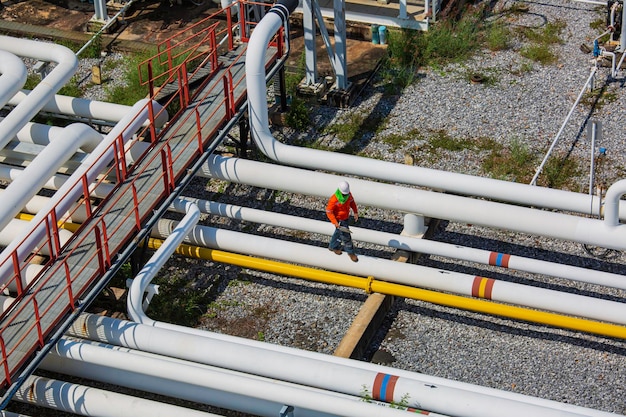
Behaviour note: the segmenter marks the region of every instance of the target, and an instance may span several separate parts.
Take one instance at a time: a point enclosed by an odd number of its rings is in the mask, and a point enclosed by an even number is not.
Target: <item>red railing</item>
[[[218,31],[221,22],[208,24],[209,19],[219,18],[217,13],[158,45],[158,54],[139,65],[140,74],[148,74],[148,78],[141,79],[153,98],[169,85],[178,86],[157,113],[152,99],[138,112],[148,119],[132,141],[125,143],[121,134],[111,140],[110,146],[101,154],[109,162],[104,170],[101,159],[97,160],[76,179],[54,208],[44,215],[23,240],[4,251],[0,266],[1,276],[8,276],[0,285],[0,293],[10,292],[16,299],[0,316],[0,372],[4,374],[0,387],[13,384],[13,375],[32,358],[33,353],[45,345],[46,339],[67,314],[76,309],[78,300],[111,267],[114,257],[142,227],[154,208],[172,192],[179,178],[196,158],[203,153],[208,142],[220,126],[206,126],[215,118],[225,121],[233,117],[243,97],[237,98],[234,93],[243,79],[234,84],[231,68],[242,60],[243,54],[238,55],[223,72],[221,79],[216,79],[219,46],[217,39],[233,32],[236,27],[232,24],[231,7],[220,12],[225,16],[226,28]],[[124,196],[119,190],[123,187],[123,192],[131,192],[133,205],[130,212],[116,214],[115,221],[108,221]],[[182,146],[172,147],[172,139],[183,133],[179,131],[186,121],[193,122],[195,131]],[[151,142],[149,148],[130,166],[124,154],[141,141]],[[221,91],[224,96],[209,116],[201,113],[200,106],[204,99]],[[189,84],[194,75],[208,62],[211,68],[210,74],[192,94]],[[179,108],[170,125],[162,130],[155,123],[166,109]],[[93,192],[100,186],[111,186],[110,180],[115,181],[111,192],[98,204]],[[252,22],[239,21],[240,41],[247,41]],[[87,221],[75,226],[69,221],[79,210],[83,211]],[[26,280],[34,263],[41,265],[41,271],[30,281]],[[69,259],[83,255],[78,270],[72,271]],[[68,228],[77,231],[66,241],[62,238]],[[247,3],[241,2],[239,16],[246,16]],[[230,35],[226,44],[229,51],[236,47]],[[162,72],[154,75],[154,66],[158,64]],[[23,327],[18,334],[9,331],[19,326]],[[189,76],[190,63],[197,65]],[[156,166],[160,167],[158,172],[147,172]],[[180,117],[185,108],[187,115]],[[214,85],[207,88],[211,79]],[[69,209],[67,205],[78,202]],[[192,100],[197,104],[189,107]],[[65,279],[57,282],[60,275]],[[184,35],[191,30],[196,33]],[[281,44],[280,38],[274,45]],[[6,340],[13,334],[13,340]]]

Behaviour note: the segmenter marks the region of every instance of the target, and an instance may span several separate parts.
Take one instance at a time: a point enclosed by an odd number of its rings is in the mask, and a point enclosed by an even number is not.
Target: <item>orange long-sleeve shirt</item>
[[[359,213],[355,201],[350,193],[347,199],[344,203],[339,202],[339,201],[334,193],[329,199],[327,205],[326,210],[326,214],[329,220],[336,226],[338,225],[339,221],[348,219],[350,215],[350,208],[355,213]]]

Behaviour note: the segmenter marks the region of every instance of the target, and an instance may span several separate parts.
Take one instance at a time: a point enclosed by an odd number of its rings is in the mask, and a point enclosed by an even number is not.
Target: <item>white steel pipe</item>
[[[127,309],[129,316],[135,321],[143,311],[142,300],[145,289],[166,262],[197,223],[200,217],[200,211],[197,205],[191,203],[187,203],[185,208],[186,214],[179,224],[174,228],[161,247],[154,253],[146,264],[134,278],[128,293],[127,300]]]
[[[351,225],[352,236],[354,240],[382,245],[405,250],[484,264],[545,275],[617,288],[626,289],[626,278],[622,275],[552,262],[542,260],[441,242],[367,229]],[[183,212],[186,203],[191,202],[198,205],[202,212],[239,220],[282,227],[330,236],[334,231],[333,225],[328,222],[239,206],[186,197],[182,197],[174,201],[171,207],[174,211]],[[161,237],[157,225],[155,237]]]
[[[610,186],[607,191],[605,199],[605,215],[604,220],[606,225],[611,227],[619,225],[619,214],[621,197],[626,193],[626,180],[621,180]]]
[[[0,50],[0,108],[2,108],[24,85],[27,79],[27,70],[25,64],[20,58],[13,54],[2,50]]]
[[[128,141],[140,128],[148,117],[148,98],[136,103],[133,108],[107,135],[104,139],[73,174],[68,181],[63,184],[51,200],[49,206],[32,219],[33,228],[19,237],[0,254],[0,284],[4,284],[13,273],[14,268],[13,263],[16,259],[12,257],[13,251],[17,250],[17,258],[20,263],[45,237],[47,232],[44,221],[50,210],[55,210],[59,219],[83,193],[83,187],[80,178],[85,176],[88,184],[93,183],[97,176],[103,171],[113,158],[113,150],[112,145],[120,134],[124,142]],[[161,115],[154,121],[158,128],[167,121],[167,114],[158,103],[152,102],[154,113]]]
[[[93,120],[98,120],[110,122],[118,122],[131,111],[132,106],[93,100],[56,94],[44,102],[40,110],[51,113],[80,117]],[[20,90],[9,100],[8,104],[16,106],[26,99],[32,92],[29,90]]]
[[[394,182],[417,185],[464,195],[470,195],[525,205],[550,208],[589,214],[590,201],[587,194],[564,191],[468,175],[394,163],[378,160],[308,148],[301,148],[283,144],[274,138],[269,129],[266,93],[265,52],[269,41],[281,26],[283,21],[278,13],[267,13],[254,30],[249,41],[246,58],[246,82],[250,117],[251,133],[258,147],[265,155],[274,160],[285,164],[377,179]],[[599,215],[600,200],[595,196],[592,202],[593,214]]]
[[[63,135],[64,128],[38,123],[28,122],[18,133],[16,137],[19,142],[28,143],[45,146],[49,145],[55,137],[59,139],[59,135]],[[125,142],[126,161],[130,164],[136,162],[141,155],[150,147],[150,143],[136,140],[132,140],[126,143]],[[103,140],[104,136],[102,134],[99,140]],[[69,140],[72,138],[65,138],[62,140]]]
[[[29,221],[17,219],[10,219],[10,221],[0,234],[0,247],[8,247],[16,237],[21,235],[32,226]],[[70,231],[63,229],[59,229],[59,240],[62,246],[72,237],[72,233]],[[45,256],[49,256],[50,254],[48,246],[44,245],[36,250]]]
[[[24,169],[22,168],[4,164],[0,164],[0,179],[11,182],[20,176]],[[113,190],[116,184],[106,183],[100,183],[98,184],[92,184],[90,191],[90,196],[98,198],[106,198]],[[50,190],[57,190],[71,177],[68,175],[57,173],[49,177],[43,187]],[[38,208],[34,211],[28,211],[31,213],[37,213],[38,211],[43,210],[43,205],[36,205],[39,203],[34,203]]]
[[[70,340],[64,338],[58,342],[53,352],[60,357],[79,360],[83,363],[103,365],[140,374],[144,379],[161,378],[167,381],[183,381],[189,384],[204,387],[229,393],[244,394],[254,400],[261,400],[329,414],[350,417],[377,416],[402,416],[405,411],[387,407],[381,407],[378,403],[365,403],[360,395],[354,396],[344,395],[319,389],[261,377],[248,375],[228,370],[203,366],[199,363],[185,363],[167,358],[163,359],[125,352]],[[171,333],[168,341],[153,340],[159,344],[168,345],[178,350],[191,350],[197,352],[197,346],[187,345],[192,342],[187,335]],[[142,345],[144,335],[141,331],[126,342]],[[131,327],[140,326],[150,332],[161,330],[149,326],[139,325],[127,322]],[[211,356],[212,351],[206,350],[203,356]],[[46,368],[50,365],[47,357],[44,361]],[[274,410],[275,416],[281,410],[279,408]],[[129,338],[128,332],[123,338]]]
[[[622,225],[611,227],[600,220],[464,197],[370,181],[353,178],[349,178],[352,193],[360,204],[395,210],[464,223],[474,224],[577,242],[608,248],[622,250],[626,248],[626,228]],[[338,182],[346,179],[346,177],[241,159],[212,155],[199,173],[202,176],[278,190],[327,198],[335,189]]]
[[[20,402],[84,416],[113,417],[207,417],[220,415],[169,404],[118,393],[78,384],[32,375],[27,378],[16,393],[14,399]]]
[[[380,280],[417,287],[427,288],[524,306],[565,314],[626,325],[626,304],[622,303],[525,285],[483,277],[417,265],[403,263],[360,255],[358,263],[350,262],[347,257],[339,257],[324,248],[232,231],[203,226],[196,226],[185,240],[193,244],[228,251],[269,258],[362,276],[372,276]],[[172,221],[164,220],[159,223],[159,232],[167,235],[168,229],[172,230],[175,226]]]
[[[229,392],[208,387],[205,383],[197,384],[187,378],[184,372],[187,368],[192,367],[204,370],[206,379],[212,379],[218,381],[222,373],[231,371],[226,370],[163,356],[112,345],[80,339],[80,343],[84,345],[91,345],[113,351],[144,356],[155,360],[152,367],[158,370],[161,362],[166,361],[183,366],[171,374],[154,374],[150,377],[146,377],[142,370],[124,366],[126,360],[133,360],[125,355],[117,355],[113,358],[117,362],[110,362],[111,358],[106,350],[102,352],[100,360],[95,358],[91,361],[86,361],[81,358],[74,359],[65,354],[60,355],[53,351],[42,361],[41,369],[59,373],[103,382],[200,403],[260,416],[276,417],[283,404],[278,403],[258,398],[252,399],[245,393]],[[299,417],[304,415],[312,417],[329,417],[334,415],[296,408],[295,415]],[[241,375],[246,378],[262,378],[251,375]],[[122,358],[121,363],[117,358]]]
[[[269,346],[261,342],[247,341],[240,343],[230,343],[226,339],[239,339],[223,335],[208,333],[206,337],[92,315],[81,315],[68,332],[74,335],[130,348],[217,366],[274,379],[361,397],[366,390],[375,398],[382,398],[386,401],[400,403],[404,394],[409,394],[409,405],[434,412],[462,417],[500,417],[503,410],[507,410],[507,417],[539,415],[544,416],[610,416],[608,413],[512,393],[499,396],[488,394],[496,391],[454,381],[454,388],[446,384],[446,380],[422,374],[411,373],[336,357],[279,346]],[[377,384],[394,379],[395,385],[383,393]],[[403,377],[396,378],[397,372],[403,372]]]
[[[101,135],[86,124],[73,124],[63,129],[62,133],[53,140],[24,170],[20,176],[10,183],[3,194],[3,203],[0,207],[0,232],[13,217],[19,213],[32,196],[37,194],[41,187],[46,183],[48,178],[52,175],[79,149],[88,152],[92,152],[101,141]]]
[[[0,49],[10,52],[18,56],[32,58],[56,63],[53,69],[46,76],[31,92],[25,99],[10,112],[0,124],[0,148],[4,148],[23,126],[34,117],[43,106],[47,102],[69,81],[74,74],[78,66],[78,60],[71,50],[61,45],[5,36],[0,36]]]

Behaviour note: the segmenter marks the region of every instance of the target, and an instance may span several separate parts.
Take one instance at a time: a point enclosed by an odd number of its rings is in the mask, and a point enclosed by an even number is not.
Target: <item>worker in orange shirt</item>
[[[326,214],[328,218],[335,226],[335,230],[331,238],[329,245],[329,249],[338,255],[342,254],[342,249],[346,251],[353,262],[358,262],[358,258],[355,253],[349,228],[349,224],[350,210],[352,210],[355,222],[358,221],[358,210],[355,202],[350,192],[350,188],[347,182],[343,181],[339,183],[338,188],[333,195],[329,198],[326,209]]]

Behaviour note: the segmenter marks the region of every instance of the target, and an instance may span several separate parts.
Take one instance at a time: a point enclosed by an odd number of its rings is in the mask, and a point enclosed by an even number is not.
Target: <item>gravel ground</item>
[[[525,42],[515,37],[511,49],[498,52],[484,51],[469,61],[436,69],[420,70],[419,81],[396,96],[386,93],[382,81],[366,91],[352,108],[339,110],[322,106],[313,110],[315,128],[305,134],[278,128],[275,135],[287,143],[315,141],[318,146],[339,149],[346,143],[323,127],[348,121],[354,116],[385,121],[375,133],[366,134],[350,144],[363,155],[403,163],[409,154],[421,166],[485,176],[480,164],[486,153],[472,150],[440,151],[435,158],[424,155],[426,138],[442,131],[453,138],[477,140],[490,137],[506,147],[515,142],[525,144],[535,155],[543,155],[552,142],[591,72],[592,56],[581,51],[581,44],[591,45],[597,33],[589,24],[605,16],[596,6],[583,3],[549,0],[540,2],[526,1],[529,12],[513,15],[501,13],[494,18],[506,19],[512,27],[541,27],[547,22],[566,22],[561,44],[552,46],[559,62],[544,66],[528,61],[519,54]],[[411,300],[397,300],[365,359],[385,351],[384,362],[394,367],[616,413],[626,414],[625,391],[626,345],[623,341],[476,314]],[[262,339],[268,342],[332,354],[366,297],[362,292],[233,268],[213,272],[228,277],[218,287],[216,318],[202,321],[205,328]],[[599,68],[594,94],[605,88],[601,106],[578,105],[555,148],[555,153],[576,160],[582,171],[569,185],[570,190],[587,191],[590,142],[586,135],[586,122],[599,119],[603,129],[602,141],[596,145],[608,150],[598,179],[608,185],[623,177],[625,164],[622,128],[624,101],[622,74],[611,80],[608,68]],[[587,252],[581,245],[462,224],[444,223],[433,236],[436,240],[626,274],[623,253]],[[418,261],[425,265],[624,302],[624,291],[428,256]],[[281,193],[262,193],[236,184],[221,192],[225,185],[212,181],[206,186],[211,198],[242,205],[262,207],[322,219],[324,201]],[[368,209],[366,227],[401,232],[401,214]],[[392,134],[410,136],[413,129],[420,129],[422,136],[394,146],[384,139]],[[390,251],[359,242],[360,253],[390,256]],[[494,80],[490,83],[471,84],[467,74],[482,73]],[[327,237],[296,235],[302,239],[311,239],[316,246],[326,245]],[[510,8],[514,2],[498,2],[496,12]],[[267,312],[260,320],[253,312]],[[261,231],[268,234],[272,228],[262,227]]]
[[[484,51],[469,61],[440,68],[420,70],[419,81],[399,94],[387,94],[382,82],[375,82],[349,110],[317,106],[312,115],[316,128],[304,133],[277,127],[276,136],[289,143],[315,140],[320,147],[340,148],[346,144],[320,127],[343,122],[355,114],[386,121],[380,129],[352,143],[363,155],[403,163],[410,154],[418,165],[476,175],[486,175],[480,165],[486,153],[469,149],[438,152],[435,158],[425,156],[427,136],[444,132],[451,137],[475,140],[490,138],[505,146],[520,142],[540,156],[550,145],[590,73],[592,56],[581,51],[580,44],[590,45],[597,33],[589,24],[605,16],[595,5],[562,0],[524,1],[529,10],[520,14],[496,13],[494,18],[505,19],[513,27],[541,27],[547,22],[564,21],[563,43],[552,46],[559,62],[545,66],[528,61],[519,54],[525,42],[515,37],[509,50],[496,52]],[[371,360],[376,353],[386,352],[385,363],[398,368],[626,415],[626,345],[623,341],[477,314],[412,300],[397,300],[364,360]],[[367,296],[363,292],[206,262],[174,258],[166,265],[163,275],[181,276],[198,289],[210,289],[211,299],[200,325],[204,328],[330,354],[335,350]],[[599,68],[596,86],[606,88],[601,106],[580,105],[575,111],[554,151],[577,161],[583,171],[568,187],[583,192],[587,189],[590,145],[585,133],[587,121],[601,120],[604,134],[599,145],[608,151],[598,178],[608,184],[623,176],[626,165],[622,124],[626,103],[621,72],[614,81],[606,68]],[[586,251],[581,245],[467,225],[443,222],[434,234],[435,240],[626,274],[626,262],[622,252]],[[187,191],[188,195],[324,220],[324,200],[199,179]],[[435,257],[423,257],[417,261],[423,265],[625,302],[625,291]],[[323,246],[327,245],[328,237],[204,216],[203,223]],[[402,230],[402,214],[366,207],[361,226],[398,233]],[[390,258],[393,250],[359,242],[359,254]],[[494,82],[473,85],[466,77],[472,73],[487,74]],[[385,138],[393,134],[414,138],[393,146]],[[495,12],[512,7],[513,1],[497,2]],[[94,63],[86,59],[81,65],[88,70]],[[100,90],[95,87],[89,96],[97,98]],[[423,133],[419,138],[411,134],[416,128]]]

